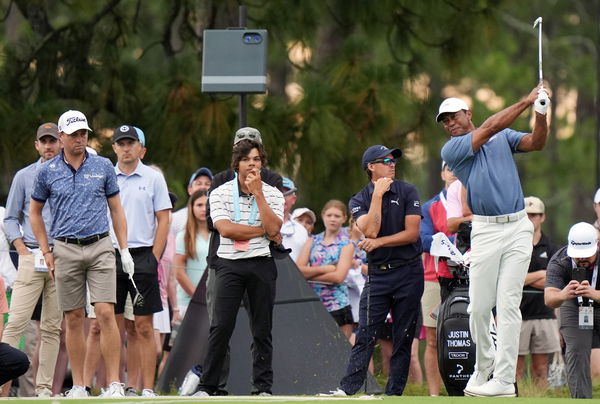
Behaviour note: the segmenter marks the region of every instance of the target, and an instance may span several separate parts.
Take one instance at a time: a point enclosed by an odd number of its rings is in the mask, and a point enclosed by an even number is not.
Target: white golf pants
[[[532,251],[533,225],[524,212],[519,213],[515,221],[504,223],[489,222],[497,217],[475,216],[472,224],[471,247],[470,284],[469,288],[470,304],[468,310],[470,314],[470,327],[473,339],[476,345],[476,370],[484,371],[494,365],[493,377],[512,384],[515,380],[521,322],[520,306],[524,281],[527,273]],[[493,307],[496,307],[497,329],[497,351],[494,350],[490,333],[490,324]],[[510,219],[515,219],[514,213]]]

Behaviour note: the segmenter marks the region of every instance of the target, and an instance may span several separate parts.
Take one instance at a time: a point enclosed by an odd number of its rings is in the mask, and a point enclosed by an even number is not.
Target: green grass
[[[427,404],[466,404],[489,403],[490,398],[460,397],[451,397],[407,396],[395,397],[379,396],[369,400],[362,399],[358,396],[346,398],[301,397],[277,396],[265,398],[238,396],[227,399],[217,398],[210,398],[200,399],[195,397],[183,398],[175,396],[165,396],[156,399],[134,398],[129,397],[122,399],[102,399],[96,398],[76,400],[72,399],[53,399],[49,400],[31,399],[9,399],[21,403],[55,404],[64,403],[79,404],[90,403],[149,403],[163,404],[170,403],[206,402],[211,404],[240,402],[253,403],[259,402],[268,403],[297,403],[308,402],[321,403],[331,401],[338,403],[345,401],[349,404],[359,401],[365,401],[373,403],[392,404],[404,404],[408,403]],[[504,404],[559,404],[574,403],[572,398],[562,398],[520,397],[518,398],[510,398],[496,399]]]

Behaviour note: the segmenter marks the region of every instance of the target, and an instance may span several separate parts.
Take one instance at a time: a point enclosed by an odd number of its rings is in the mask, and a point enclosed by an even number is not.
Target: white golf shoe
[[[483,371],[475,370],[469,379],[465,388],[464,391],[468,396],[472,388],[476,387],[481,386],[487,382],[490,378],[494,369],[494,365],[492,362],[492,365],[484,370]]]
[[[494,378],[487,382],[482,385],[478,386],[474,386],[467,392],[466,388],[464,393],[470,396],[481,397],[514,397],[516,396],[514,383],[504,382],[498,379]]]
[[[319,393],[318,396],[327,397],[346,397],[347,395],[347,393],[343,390],[340,388],[335,389],[337,390],[330,391],[330,393]]]

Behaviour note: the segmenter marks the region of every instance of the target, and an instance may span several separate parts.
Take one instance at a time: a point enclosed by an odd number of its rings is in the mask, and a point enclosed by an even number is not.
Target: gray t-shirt
[[[572,279],[573,261],[567,254],[567,246],[564,246],[555,253],[548,264],[546,275],[545,287],[554,287],[562,290]],[[577,297],[566,301],[562,305],[576,309],[577,309],[578,305]],[[593,271],[593,267],[586,271],[586,279],[591,283]],[[600,308],[600,303],[594,301],[594,309]],[[596,289],[599,290],[600,282],[597,282]]]

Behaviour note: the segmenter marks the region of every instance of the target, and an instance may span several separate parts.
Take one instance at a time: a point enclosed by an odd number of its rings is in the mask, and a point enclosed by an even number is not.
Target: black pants
[[[402,395],[407,380],[410,363],[411,348],[420,311],[420,302],[424,287],[422,263],[420,259],[393,269],[382,270],[377,268],[369,268],[369,278],[361,295],[359,321],[355,344],[352,348],[346,374],[341,381],[340,386],[347,394],[356,394],[363,384],[367,376],[367,370],[381,326],[385,321],[387,315],[391,310],[392,318],[392,329],[393,351],[390,361],[390,373],[385,391],[386,395]]]
[[[30,363],[25,353],[5,343],[0,343],[0,385],[2,385],[9,381],[17,378],[22,375],[28,370]]]
[[[277,272],[274,259],[269,257],[254,258],[237,260],[229,260],[220,258],[214,262],[215,270],[214,307],[211,322],[207,353],[204,363],[203,374],[200,383],[200,389],[214,395],[217,391],[223,363],[226,355],[230,339],[235,327],[237,314],[243,297],[247,293],[247,301],[252,335],[253,377],[254,392],[271,392],[273,379],[272,362],[272,338],[271,334],[273,310]]]

